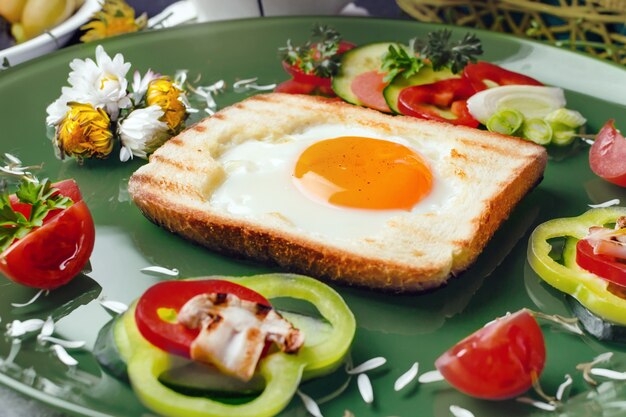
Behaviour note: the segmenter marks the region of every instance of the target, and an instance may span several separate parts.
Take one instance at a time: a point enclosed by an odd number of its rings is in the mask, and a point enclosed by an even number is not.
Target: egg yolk
[[[365,209],[384,210],[398,209],[410,210],[421,200],[429,194],[432,188],[433,176],[429,167],[419,154],[404,145],[389,141],[364,137],[346,136],[318,141],[306,149],[297,160],[294,171],[294,180],[299,188],[308,194],[336,206]]]

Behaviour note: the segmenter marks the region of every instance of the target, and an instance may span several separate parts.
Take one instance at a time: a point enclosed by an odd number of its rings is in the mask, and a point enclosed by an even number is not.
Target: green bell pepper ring
[[[566,257],[567,263],[562,265],[549,256],[552,247],[548,241],[554,238],[569,238],[582,239],[588,235],[589,228],[593,226],[603,226],[610,223],[614,223],[619,217],[626,216],[626,208],[620,207],[606,208],[592,209],[577,217],[555,219],[539,225],[533,232],[529,240],[528,253],[528,261],[533,270],[546,282],[557,289],[573,297],[589,310],[598,316],[615,323],[626,325],[626,300],[615,295],[608,290],[609,282],[575,265],[575,254],[568,253]],[[571,244],[566,247],[571,251]]]
[[[187,396],[170,389],[159,382],[159,375],[170,368],[175,358],[170,354],[155,347],[143,338],[135,323],[133,306],[114,324],[114,336],[121,358],[127,362],[129,379],[137,395],[146,406],[165,416],[180,417],[216,417],[220,416],[263,417],[276,415],[289,403],[303,377],[306,379],[331,372],[340,364],[350,347],[356,328],[354,316],[339,294],[326,285],[312,278],[289,274],[267,274],[240,278],[222,277],[211,277],[211,279],[225,279],[250,288],[267,298],[290,297],[308,301],[316,307],[332,329],[324,340],[312,346],[305,343],[297,354],[273,353],[261,360],[258,371],[266,383],[264,391],[252,401],[239,405],[231,405],[205,398]]]

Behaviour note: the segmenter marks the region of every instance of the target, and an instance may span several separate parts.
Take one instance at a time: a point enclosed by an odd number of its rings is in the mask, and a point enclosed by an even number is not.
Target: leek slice
[[[577,111],[564,108],[560,108],[548,114],[545,118],[545,120],[551,123],[559,123],[564,125],[570,128],[577,128],[585,124],[586,120],[581,113]]]
[[[536,119],[538,118],[525,121],[522,128],[522,136],[526,139],[541,145],[546,145],[550,143],[552,139],[553,134],[552,129],[549,123],[542,119]]]
[[[508,109],[513,109],[518,111],[523,115],[525,119],[542,119],[556,110],[564,107],[566,103],[563,90],[556,87],[535,86],[521,85],[505,85],[484,90],[475,94],[469,98],[467,102],[468,108],[473,117],[486,125],[489,119],[496,113],[501,110]]]
[[[500,133],[506,135],[514,135],[522,126],[524,119],[523,115],[519,111],[512,109],[506,109],[499,111],[490,117],[486,124],[487,129],[490,131]]]

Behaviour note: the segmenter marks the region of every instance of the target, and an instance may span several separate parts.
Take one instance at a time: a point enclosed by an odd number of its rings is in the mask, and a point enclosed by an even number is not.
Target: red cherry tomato
[[[315,91],[315,87],[320,88],[320,93],[326,95],[334,95],[331,86],[331,77],[321,77],[314,74],[306,73],[296,64],[290,64],[286,61],[282,61],[283,69],[292,76],[292,80],[286,82],[293,81],[306,86],[298,86],[301,88],[296,88],[292,86],[276,87],[287,91],[274,91],[296,94],[309,94]],[[355,47],[355,45],[349,42],[341,41],[338,47],[336,55],[341,54]],[[319,54],[316,47],[313,47],[315,59],[320,59]],[[308,92],[304,92],[309,88]]]
[[[520,395],[531,387],[534,379],[539,378],[544,366],[546,354],[543,335],[537,322],[528,310],[522,310],[497,320],[477,331],[457,344],[436,360],[435,365],[449,383],[460,391],[474,397],[495,400],[507,399]]]
[[[268,300],[253,290],[231,282],[222,280],[193,280],[189,281],[166,281],[160,282],[151,287],[142,295],[137,304],[135,312],[136,324],[143,337],[155,346],[170,353],[189,358],[190,345],[200,332],[196,329],[190,329],[180,323],[168,321],[161,318],[159,314],[159,309],[172,309],[177,313],[187,301],[197,295],[207,293],[230,293],[244,300],[255,302],[270,307]]]
[[[351,84],[351,89],[354,94],[362,104],[363,106],[384,112],[390,113],[392,111],[387,104],[383,94],[383,91],[388,84],[389,83],[383,80],[386,74],[375,70],[360,74],[354,78]]]
[[[541,86],[543,84],[535,79],[522,74],[505,69],[497,65],[483,61],[475,63],[471,63],[466,66],[463,73],[463,77],[467,78],[477,92],[487,89],[489,87],[484,81],[489,80],[499,85],[534,85]]]
[[[467,107],[466,100],[475,92],[470,83],[464,78],[451,78],[428,84],[408,87],[402,90],[398,97],[398,109],[402,114],[410,116],[472,127],[477,127],[480,123],[472,117]],[[450,112],[455,116],[454,118],[446,117],[445,112]]]
[[[303,84],[306,84],[314,87],[317,86],[324,86],[330,88],[331,84],[331,78],[327,77],[321,77],[311,74],[306,73],[299,68],[295,65],[291,65],[284,61],[283,60],[282,65],[286,72],[292,76],[293,81]]]
[[[591,170],[597,175],[609,182],[625,187],[626,185],[626,155],[626,140],[614,126],[614,120],[610,119],[603,127],[597,135],[589,153],[589,158]]]
[[[274,91],[276,92],[290,94],[311,94],[316,89],[316,85],[298,82],[292,79],[278,84]]]
[[[30,233],[21,239],[16,241],[0,255],[0,270],[8,278],[18,283],[35,288],[46,289],[54,289],[67,283],[77,275],[84,267],[88,261],[93,249],[95,240],[95,230],[93,221],[90,213],[80,194],[77,184],[72,179],[51,185],[59,190],[60,194],[72,198],[74,204],[67,209],[51,211],[44,220],[43,226],[33,229]],[[17,203],[16,196],[11,196],[10,200],[14,209],[28,216],[31,208],[29,204]]]
[[[605,255],[594,254],[593,246],[586,239],[580,239],[576,246],[576,263],[582,268],[606,280],[621,286],[626,286],[626,264],[614,257]]]

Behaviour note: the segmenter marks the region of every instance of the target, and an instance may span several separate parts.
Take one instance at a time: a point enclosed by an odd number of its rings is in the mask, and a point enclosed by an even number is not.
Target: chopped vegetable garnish
[[[542,145],[546,145],[550,143],[552,139],[552,129],[549,123],[542,119],[531,119],[523,122],[522,128],[522,137],[538,144]]]
[[[523,124],[524,118],[520,112],[514,109],[503,109],[493,114],[486,123],[486,126],[489,131],[500,133],[506,135],[515,135],[519,130]]]

